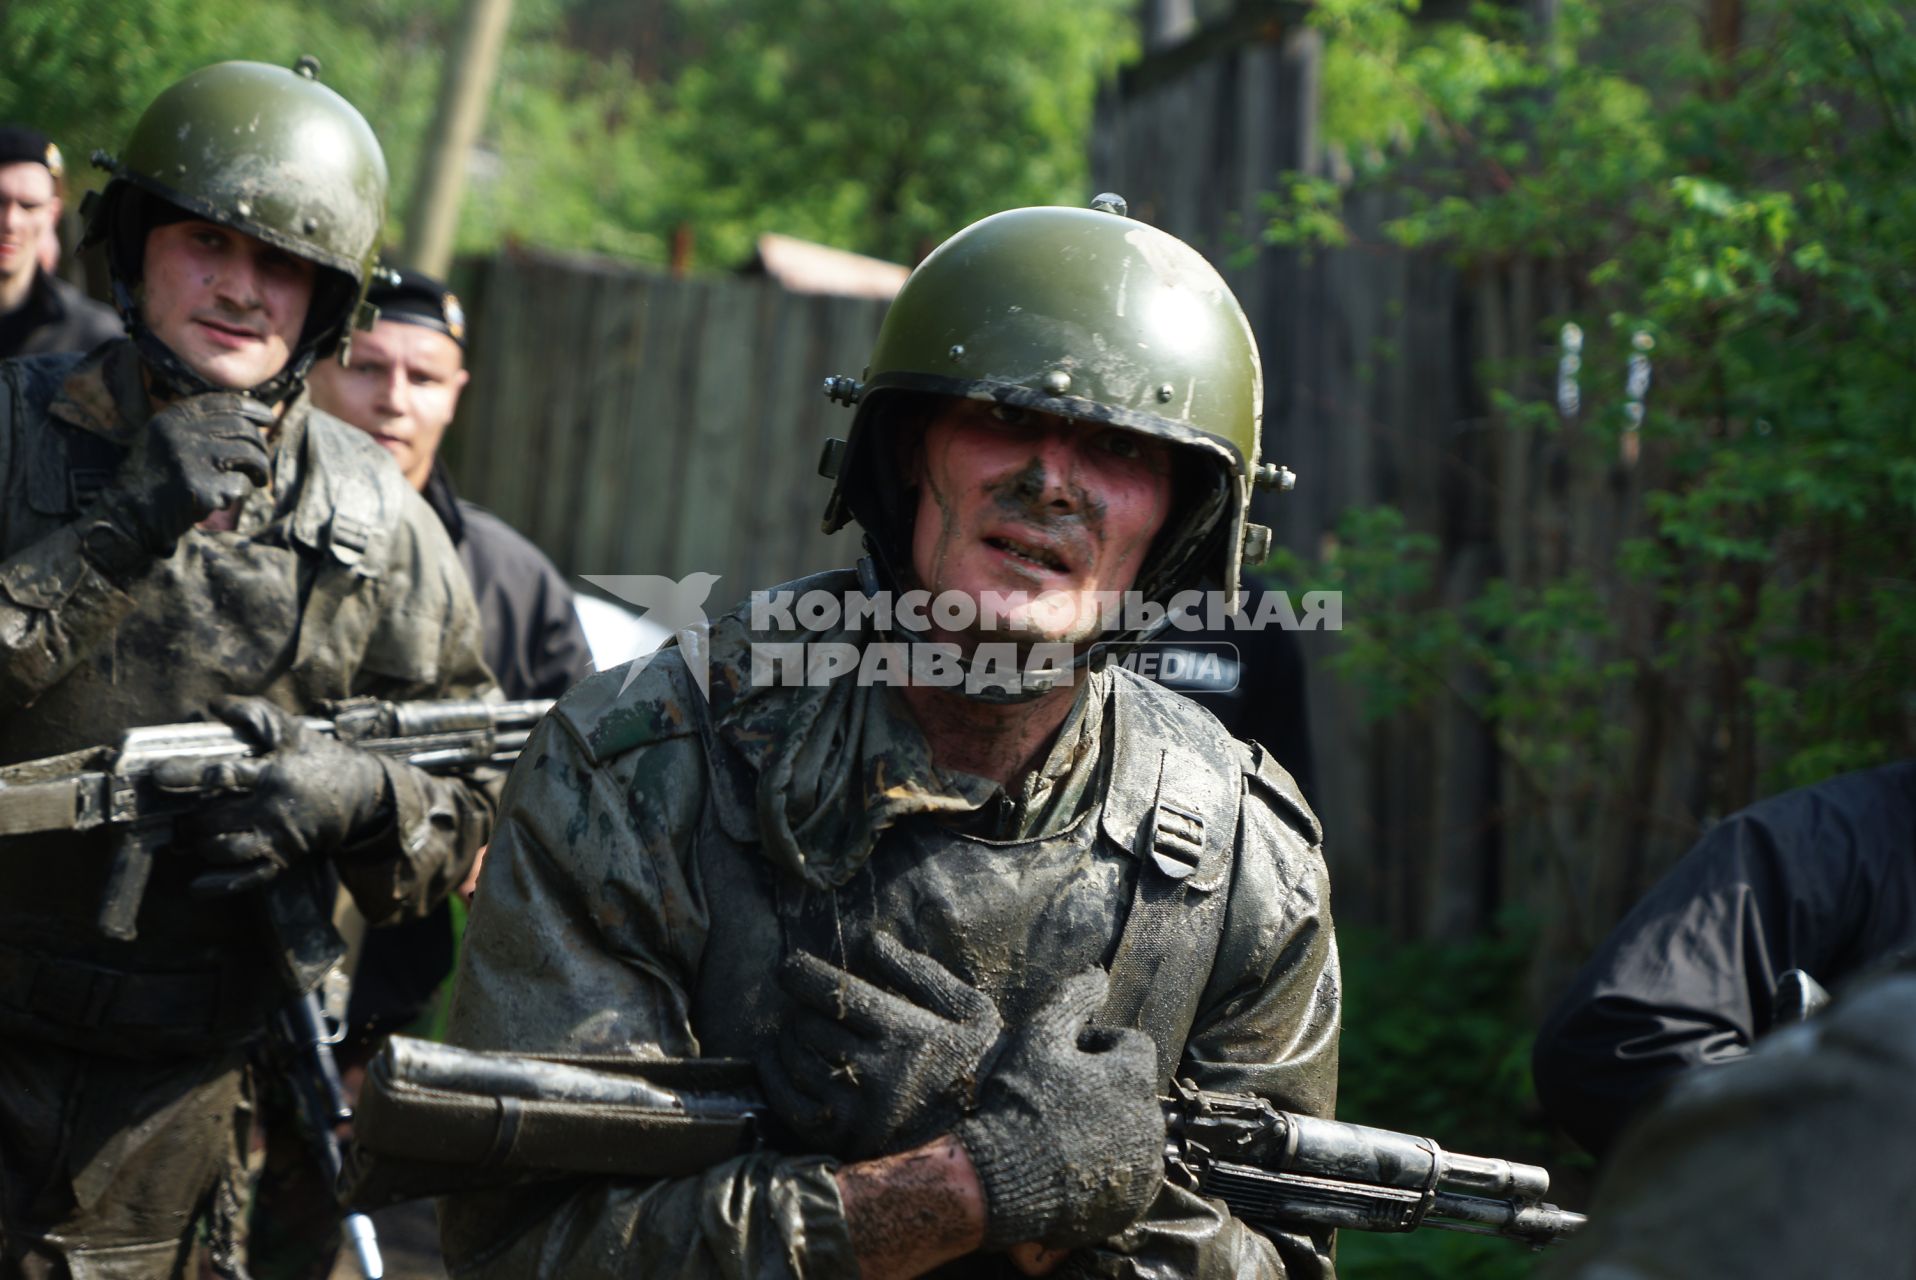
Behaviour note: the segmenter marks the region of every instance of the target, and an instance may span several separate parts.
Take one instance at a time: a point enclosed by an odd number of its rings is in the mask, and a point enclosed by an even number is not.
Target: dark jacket
[[[1799,967],[1826,986],[1916,947],[1916,760],[1849,774],[1765,800],[1728,818],[1710,831],[1611,933],[1546,1019],[1536,1042],[1533,1066],[1538,1094],[1552,1117],[1589,1150],[1603,1154],[1635,1114],[1689,1067],[1739,1058],[1769,1029],[1777,977]]]
[[[590,655],[571,592],[559,570],[531,541],[484,508],[458,498],[443,464],[436,464],[422,495],[446,529],[464,566],[480,614],[484,658],[508,700],[556,698],[590,672]],[[417,1018],[454,963],[454,942],[449,908],[443,904],[427,917],[368,932],[357,972],[348,1018],[356,1041],[362,1043],[401,1028]]]
[[[1916,1200],[1916,1162],[1908,1157],[1916,1116],[1916,972],[1905,964],[1858,981],[1807,1025],[1779,1029],[1733,1070],[1689,1074],[1620,1143],[1590,1206],[1589,1226],[1537,1271],[1550,1280],[1669,1280],[1729,1277],[1904,1277],[1916,1252],[1916,1223],[1907,1210]]]
[[[90,503],[138,443],[151,413],[134,344],[120,340],[91,352],[0,361],[0,760],[17,761],[110,744],[132,726],[186,722],[225,694],[258,695],[293,713],[356,695],[400,700],[498,698],[480,655],[477,613],[444,531],[373,441],[294,397],[274,429],[269,483],[242,498],[230,529],[188,529],[173,552],[123,580],[106,576],[80,552]],[[211,901],[192,892],[201,860],[185,847],[155,857],[133,940],[102,937],[95,920],[115,844],[107,827],[0,837],[0,1236],[0,1275],[180,1276],[193,1249],[196,1222],[214,1218],[213,1247],[222,1253],[243,1170],[243,1056],[288,995],[281,971],[302,979],[326,954],[305,929],[268,930],[268,907],[330,909],[336,873],[371,920],[420,909],[458,884],[490,829],[499,780],[488,770],[440,778],[394,760],[383,764],[394,816],[389,828],[333,858],[296,864],[267,898],[249,893]]]
[[[124,328],[120,318],[113,308],[87,297],[80,289],[42,270],[36,272],[35,283],[21,308],[10,314],[0,315],[0,359],[37,354],[84,353],[107,341],[123,336]]]
[[[436,463],[422,495],[440,518],[464,563],[481,616],[486,660],[508,699],[556,698],[591,671],[591,654],[574,605],[574,595],[559,570],[530,540],[483,507],[457,497],[444,464]]]

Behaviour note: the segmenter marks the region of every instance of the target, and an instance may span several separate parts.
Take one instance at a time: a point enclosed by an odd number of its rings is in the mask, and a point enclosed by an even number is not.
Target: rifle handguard
[[[484,1053],[394,1035],[371,1064],[359,1098],[350,1157],[339,1194],[343,1206],[367,1209],[472,1187],[580,1176],[664,1177],[694,1174],[759,1146],[761,1108],[750,1095],[756,1086],[751,1064],[725,1060],[642,1059],[623,1055],[529,1056]]]

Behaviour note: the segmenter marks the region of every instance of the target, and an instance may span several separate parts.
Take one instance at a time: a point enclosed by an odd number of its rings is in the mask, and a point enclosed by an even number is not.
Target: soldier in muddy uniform
[[[442,527],[373,441],[308,406],[303,383],[312,361],[340,346],[359,308],[384,214],[386,172],[377,141],[356,110],[301,70],[229,62],[194,73],[160,95],[139,121],[88,224],[89,239],[105,245],[128,338],[82,356],[37,357],[0,366],[0,764],[114,742],[129,727],[217,716],[260,752],[221,773],[219,793],[178,824],[156,859],[131,927],[102,928],[101,906],[117,851],[104,830],[0,840],[0,1276],[180,1276],[199,1237],[211,1240],[214,1268],[230,1275],[235,1183],[248,1106],[243,1064],[274,1010],[317,981],[337,952],[327,919],[340,881],[374,921],[423,910],[455,886],[490,827],[497,781],[483,774],[441,779],[309,731],[292,715],[347,696],[495,698],[464,573]],[[162,764],[157,785],[179,789],[209,782],[198,764]]]
[[[1327,1117],[1335,1089],[1340,986],[1317,826],[1291,780],[1259,747],[1234,741],[1196,704],[1122,671],[1055,662],[987,671],[988,643],[1084,654],[1105,632],[1090,593],[1131,589],[1157,603],[1196,585],[1234,591],[1242,551],[1265,536],[1244,519],[1257,461],[1261,373],[1245,317],[1216,272],[1181,241],[1122,216],[1104,209],[1014,209],[964,229],[918,267],[889,312],[865,381],[829,384],[858,407],[826,523],[859,523],[869,552],[856,571],[820,574],[715,622],[706,642],[588,679],[538,729],[509,782],[462,959],[452,1038],[472,1048],[750,1059],[786,1133],[775,1152],[738,1156],[695,1176],[456,1196],[442,1205],[442,1232],[454,1274],[506,1277],[1015,1275],[1330,1276],[1328,1238],[1262,1233],[1164,1179],[1160,1092],[1173,1075]],[[780,678],[762,660],[796,643],[877,660],[957,652],[969,674],[905,685],[859,675]],[[885,625],[852,610],[807,629],[775,604],[811,594],[867,601],[908,589],[1006,605],[998,628],[900,608]]]

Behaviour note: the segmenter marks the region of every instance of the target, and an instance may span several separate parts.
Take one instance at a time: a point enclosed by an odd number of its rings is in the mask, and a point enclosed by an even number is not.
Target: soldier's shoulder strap
[[[1160,1085],[1168,1085],[1178,1067],[1221,941],[1245,779],[1242,750],[1217,719],[1198,704],[1121,668],[1112,668],[1113,758],[1102,817],[1106,836],[1134,853],[1138,863],[1132,899],[1110,968],[1111,982],[1102,1022],[1145,1030],[1157,1045]]]
[[[1244,758],[1244,771],[1252,787],[1278,814],[1280,818],[1302,835],[1313,846],[1321,844],[1323,835],[1321,824],[1293,777],[1261,743],[1245,741],[1239,744]]]
[[[291,523],[292,537],[363,576],[375,576],[382,558],[380,549],[398,525],[411,492],[402,475],[371,438],[321,410],[307,410],[302,472]]]

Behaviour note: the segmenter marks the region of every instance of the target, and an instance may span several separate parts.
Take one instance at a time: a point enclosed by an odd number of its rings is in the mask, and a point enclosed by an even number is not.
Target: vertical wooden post
[[[443,279],[450,267],[465,183],[467,158],[483,123],[511,14],[512,0],[466,0],[458,36],[445,68],[431,135],[420,160],[405,232],[403,257],[408,266]]]

